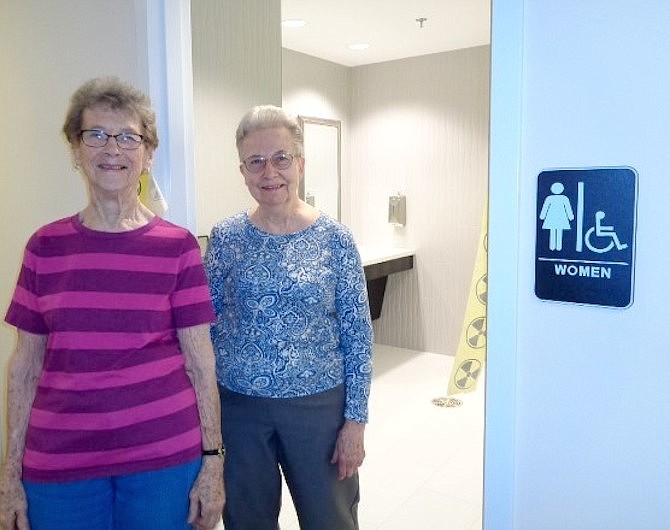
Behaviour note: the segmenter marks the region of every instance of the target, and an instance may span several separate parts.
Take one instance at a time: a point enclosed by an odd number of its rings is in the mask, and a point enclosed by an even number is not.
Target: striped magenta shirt
[[[186,230],[157,217],[139,229],[118,233],[100,232],[85,228],[76,215],[48,224],[37,231],[28,242],[14,295],[4,320],[25,332],[48,335],[44,364],[29,420],[23,463],[23,478],[30,481],[49,482],[80,480],[160,469],[187,462],[201,455],[201,432],[194,388],[184,369],[185,360],[178,343],[177,329],[212,322],[214,315],[198,245],[194,237]]]

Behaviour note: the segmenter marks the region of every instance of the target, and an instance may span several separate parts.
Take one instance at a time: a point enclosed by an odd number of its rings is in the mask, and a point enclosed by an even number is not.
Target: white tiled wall
[[[247,208],[253,203],[238,168],[239,163],[235,143],[235,132],[240,119],[251,106],[263,104],[281,105],[281,49],[280,6],[278,1],[256,0],[245,0],[245,2],[191,2],[193,62],[194,121],[195,133],[194,153],[196,184],[197,235],[208,235],[214,222]]]
[[[489,46],[468,49],[358,67],[349,69],[294,52],[283,51],[283,104],[298,112],[309,101],[309,115],[315,115],[321,107],[328,117],[343,120],[343,221],[351,227],[361,245],[391,245],[416,248],[415,270],[389,276],[382,317],[375,322],[376,340],[381,343],[419,350],[454,354],[460,332],[487,192],[489,61]],[[388,197],[398,192],[407,196],[407,225],[400,228],[387,223]],[[349,93],[344,95],[341,84],[348,80]]]

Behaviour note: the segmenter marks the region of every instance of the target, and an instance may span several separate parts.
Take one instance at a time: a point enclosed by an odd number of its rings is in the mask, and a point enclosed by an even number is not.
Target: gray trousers
[[[281,499],[281,472],[285,478],[297,512],[301,530],[358,530],[357,509],[359,498],[359,486],[358,475],[338,482],[336,465],[330,463],[338,432],[343,423],[344,387],[340,386],[325,392],[300,398],[263,398],[251,397],[219,388],[222,408],[222,429],[226,452],[224,475],[226,491],[226,503],[223,516],[226,530],[277,530]]]

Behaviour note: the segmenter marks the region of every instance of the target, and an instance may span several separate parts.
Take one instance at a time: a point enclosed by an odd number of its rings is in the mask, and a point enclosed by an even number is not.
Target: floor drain
[[[458,407],[462,405],[462,401],[458,399],[449,397],[443,397],[441,398],[436,398],[432,400],[432,403],[437,406],[451,408]]]

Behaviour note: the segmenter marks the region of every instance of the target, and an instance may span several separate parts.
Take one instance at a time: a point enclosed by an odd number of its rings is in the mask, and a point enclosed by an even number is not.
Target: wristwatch
[[[222,443],[218,448],[209,450],[204,450],[203,448],[202,455],[205,456],[219,456],[222,460],[223,458],[224,460],[226,451],[225,447]]]

